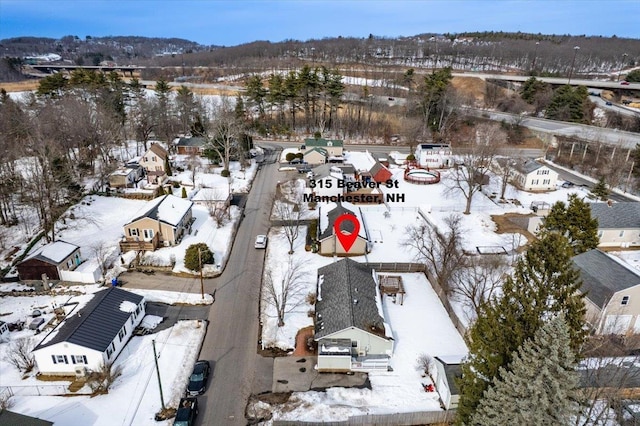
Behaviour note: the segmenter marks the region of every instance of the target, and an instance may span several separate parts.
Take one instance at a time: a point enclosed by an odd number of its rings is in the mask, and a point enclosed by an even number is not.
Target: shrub
[[[414,154],[409,154],[406,158],[407,161],[414,161],[416,158]]]
[[[295,154],[295,158],[302,159],[304,158],[304,154],[300,152]]]
[[[221,176],[224,177],[229,177],[230,175],[230,171],[227,169],[223,169],[221,173]]]
[[[186,268],[190,270],[196,271],[200,271],[200,264],[214,264],[214,258],[213,254],[209,248],[206,243],[198,243],[189,246],[186,250],[185,255],[184,263]]]
[[[187,198],[187,192],[185,187],[183,187],[182,190],[181,197],[185,199]]]
[[[285,159],[288,162],[292,161],[295,157],[296,159],[296,154],[291,152],[290,152],[286,154]]]

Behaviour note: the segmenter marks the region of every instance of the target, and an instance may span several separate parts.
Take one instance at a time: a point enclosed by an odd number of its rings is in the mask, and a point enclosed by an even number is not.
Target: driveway
[[[151,302],[146,304],[146,314],[163,317],[164,319],[152,332],[158,332],[172,327],[177,321],[186,320],[208,320],[209,313],[211,305],[197,305],[193,306],[185,305],[175,306],[162,303]]]
[[[122,288],[133,288],[151,290],[174,291],[179,292],[200,294],[201,290],[200,281],[199,277],[190,278],[178,277],[168,273],[158,272],[151,273],[135,272],[125,272],[119,276],[119,280],[122,280]]]

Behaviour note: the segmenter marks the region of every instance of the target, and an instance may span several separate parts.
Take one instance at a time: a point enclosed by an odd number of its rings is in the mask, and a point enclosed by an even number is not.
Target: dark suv
[[[188,396],[195,396],[204,393],[210,371],[210,365],[208,361],[200,360],[195,363],[193,371],[188,383],[187,392]]]
[[[173,424],[175,426],[192,426],[198,413],[198,403],[196,398],[190,397],[181,399],[177,410],[175,420]]]

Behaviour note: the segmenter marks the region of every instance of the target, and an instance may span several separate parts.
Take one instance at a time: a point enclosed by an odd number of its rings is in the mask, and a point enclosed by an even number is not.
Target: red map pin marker
[[[358,219],[355,215],[351,214],[343,214],[337,218],[334,223],[334,231],[340,243],[347,253],[353,245],[358,236],[360,228],[360,224]],[[340,225],[345,221],[352,224],[353,231],[346,230],[342,229]]]

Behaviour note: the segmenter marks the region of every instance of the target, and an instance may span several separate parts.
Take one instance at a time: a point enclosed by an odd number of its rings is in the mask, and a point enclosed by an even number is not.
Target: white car
[[[256,238],[254,246],[257,249],[264,249],[266,248],[268,239],[266,235],[258,235]]]

